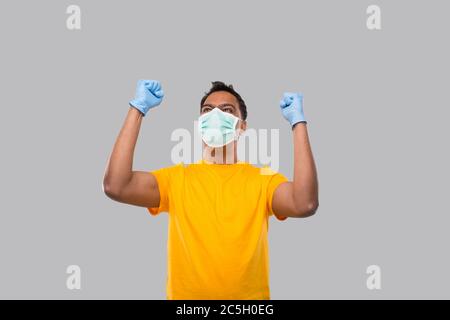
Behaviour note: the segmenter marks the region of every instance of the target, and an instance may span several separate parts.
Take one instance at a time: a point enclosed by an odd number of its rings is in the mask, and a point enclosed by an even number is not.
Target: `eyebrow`
[[[234,108],[235,110],[236,108],[233,104],[227,103],[223,103],[225,104],[221,104],[216,106],[209,104],[204,104],[200,107],[202,108],[205,107],[219,107],[230,106]]]

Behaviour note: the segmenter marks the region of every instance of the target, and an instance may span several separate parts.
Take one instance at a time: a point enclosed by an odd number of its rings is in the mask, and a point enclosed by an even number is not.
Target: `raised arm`
[[[303,112],[303,98],[301,94],[293,93],[286,93],[280,103],[283,115],[291,124],[293,133],[294,153],[294,174],[293,181],[286,182],[279,185],[274,193],[272,203],[272,208],[275,213],[280,216],[295,217],[307,217],[313,215],[319,206],[317,173],[309,140],[307,129],[307,124]]]
[[[110,198],[116,201],[129,204],[145,207],[158,207],[160,200],[159,190],[156,179],[151,173],[142,171],[132,171],[134,152],[142,120],[149,109],[160,104],[163,97],[163,92],[160,85],[157,81],[147,80],[140,80],[137,85],[136,96],[130,103],[130,107],[124,123],[114,145],[113,150],[108,160],[103,180],[103,192]]]

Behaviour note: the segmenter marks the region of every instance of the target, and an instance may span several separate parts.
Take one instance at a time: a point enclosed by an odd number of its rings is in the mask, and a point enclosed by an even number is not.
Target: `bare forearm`
[[[103,185],[106,192],[112,193],[116,193],[131,180],[132,173],[133,157],[136,144],[142,120],[142,113],[132,107],[130,107],[124,123],[114,145],[113,150],[108,161],[104,177]]]
[[[294,166],[293,195],[296,206],[304,208],[308,211],[316,211],[318,204],[318,185],[316,169],[307,131],[307,125],[304,123],[299,123],[294,126],[293,132],[294,146]]]

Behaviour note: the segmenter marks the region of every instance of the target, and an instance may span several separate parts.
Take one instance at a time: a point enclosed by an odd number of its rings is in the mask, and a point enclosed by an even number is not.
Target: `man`
[[[200,104],[199,131],[203,141],[203,160],[190,165],[178,164],[149,172],[132,170],[133,154],[142,120],[149,110],[161,104],[164,94],[159,82],[152,80],[140,80],[137,86],[135,99],[131,100],[129,110],[108,162],[103,183],[104,192],[112,199],[124,203],[145,207],[153,216],[163,212],[169,212],[167,299],[270,299],[268,243],[268,217],[273,214],[280,220],[312,216],[318,208],[318,185],[316,171],[307,133],[307,127],[302,104],[302,95],[297,93],[285,93],[280,103],[282,113],[292,128],[294,147],[294,178],[289,182],[283,175],[237,160],[237,143],[240,133],[246,129],[247,108],[243,99],[232,86],[216,81],[202,99]]]

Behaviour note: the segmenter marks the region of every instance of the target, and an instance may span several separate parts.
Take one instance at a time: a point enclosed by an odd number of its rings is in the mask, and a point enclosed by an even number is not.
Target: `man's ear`
[[[245,131],[247,128],[247,121],[245,120],[241,120],[241,127],[240,127],[242,131]]]

